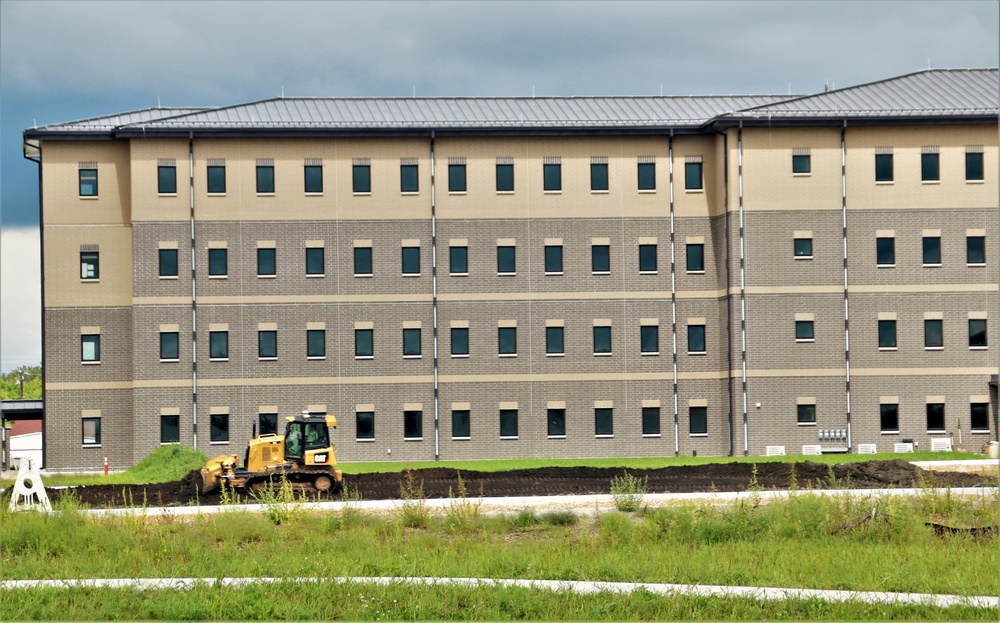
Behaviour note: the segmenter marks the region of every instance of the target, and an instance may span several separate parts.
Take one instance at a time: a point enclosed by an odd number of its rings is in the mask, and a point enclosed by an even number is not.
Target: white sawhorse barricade
[[[26,510],[42,510],[51,512],[51,507],[41,479],[38,467],[32,459],[26,457],[21,459],[20,466],[13,490],[9,507],[9,511]]]

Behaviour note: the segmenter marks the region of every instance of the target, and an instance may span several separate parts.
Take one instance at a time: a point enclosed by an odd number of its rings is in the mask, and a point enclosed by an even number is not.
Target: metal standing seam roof
[[[44,131],[51,130],[70,132],[88,132],[104,130],[111,130],[115,128],[131,124],[152,122],[166,117],[201,112],[210,109],[206,107],[157,107],[109,115],[74,121],[53,124],[31,129]]]

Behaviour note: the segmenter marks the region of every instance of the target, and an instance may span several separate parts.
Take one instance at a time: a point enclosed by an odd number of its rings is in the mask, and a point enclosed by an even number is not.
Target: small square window
[[[518,437],[518,411],[515,409],[501,409],[499,412],[499,432],[501,437]]]
[[[701,406],[693,406],[689,408],[689,430],[690,434],[698,435],[707,434],[707,407]]]
[[[228,331],[211,331],[209,335],[210,347],[210,359],[228,359]]]
[[[98,280],[100,275],[99,270],[99,252],[95,251],[80,253],[81,265],[81,280]]]
[[[940,319],[924,319],[925,343],[925,348],[943,348],[943,321]]]
[[[178,277],[178,249],[158,249],[158,275],[161,277]]]
[[[945,431],[945,405],[942,403],[928,403],[926,406],[927,430],[941,432]]]
[[[210,442],[229,442],[229,414],[210,414]]]
[[[160,444],[179,443],[179,415],[161,415],[160,420]]]
[[[815,411],[815,404],[801,404],[797,406],[797,422],[801,424],[813,424],[816,422]]]
[[[939,160],[939,154],[935,153],[923,153],[921,156],[921,177],[922,181],[940,181]]]
[[[496,188],[497,192],[514,192],[514,164],[496,164]]]
[[[79,169],[79,197],[94,197],[98,196],[98,176],[97,169]]]
[[[548,274],[561,274],[563,271],[563,247],[560,245],[546,245],[544,248],[544,271]]]
[[[641,191],[650,191],[656,189],[655,163],[649,162],[651,163],[638,163],[638,189]]]
[[[101,445],[101,418],[97,417],[86,417],[82,419],[82,445]]]
[[[375,439],[374,418],[374,412],[356,412],[356,439]]]
[[[322,329],[311,329],[306,331],[307,343],[307,357],[312,358],[325,358],[326,354],[326,331]]]
[[[453,246],[449,248],[449,266],[450,274],[457,275],[463,275],[468,274],[468,248],[463,246]]]
[[[465,356],[469,355],[469,328],[451,328],[450,332],[451,338],[451,355],[456,356]]]
[[[941,241],[940,237],[926,236],[922,238],[923,265],[941,265]]]
[[[277,358],[277,332],[273,330],[262,330],[258,332],[259,359],[272,359]]]
[[[877,265],[882,266],[895,266],[895,238],[891,237],[879,237],[876,239]]]
[[[516,247],[512,246],[497,246],[497,272],[500,274],[516,274]]]
[[[814,321],[808,320],[795,321],[795,333],[797,341],[814,341]]]
[[[968,319],[969,331],[969,344],[970,348],[987,348],[987,319]]]
[[[971,265],[982,265],[986,263],[985,248],[985,237],[981,236],[967,236],[967,263]]]
[[[896,329],[896,320],[878,320],[878,327],[879,348],[886,349],[893,349],[897,348]]]
[[[325,250],[321,247],[311,247],[305,249],[305,253],[306,275],[313,276],[321,276],[325,274]]]
[[[323,167],[320,165],[304,165],[304,192],[309,193],[323,193]]]
[[[81,361],[86,362],[100,362],[100,334],[81,335]]]
[[[641,353],[648,354],[655,354],[659,353],[659,327],[655,325],[640,326],[640,341]]]
[[[498,330],[498,353],[501,355],[513,355],[517,353],[517,327],[500,327]]]
[[[657,245],[653,244],[641,244],[639,247],[639,269],[641,273],[656,273],[658,269],[657,254]]]
[[[373,329],[355,329],[355,357],[360,357],[369,358],[373,357]]]
[[[561,191],[561,164],[543,164],[543,190],[552,192],[557,191]]]
[[[800,258],[813,257],[813,240],[810,238],[796,238],[794,241],[794,250],[793,248],[794,257]]]
[[[371,193],[371,176],[370,165],[353,165],[352,173],[353,187],[353,193]]]
[[[982,152],[970,152],[965,154],[965,173],[967,181],[984,181],[984,161]]]
[[[223,248],[214,248],[208,250],[209,271],[209,276],[227,276],[228,272],[228,257],[227,249]]]
[[[225,166],[219,166],[213,165],[207,167],[207,192],[210,194],[222,194],[226,192],[226,171]]]
[[[449,164],[448,170],[449,174],[449,192],[466,192],[466,164]]]
[[[975,431],[989,431],[989,403],[970,403],[971,430]]]
[[[608,326],[595,326],[593,329],[593,349],[595,354],[612,354],[612,327]]]
[[[421,329],[417,328],[407,328],[403,330],[403,353],[404,357],[417,357],[421,356]]]
[[[470,418],[470,411],[466,410],[452,410],[452,438],[469,438],[471,433]]]
[[[893,154],[875,154],[875,182],[892,182],[894,177],[893,174]]]
[[[613,436],[613,408],[595,408],[594,412],[595,422],[595,436]]]
[[[564,327],[546,327],[546,354],[549,355],[559,354],[560,355],[564,354]]]
[[[372,276],[372,247],[356,247],[354,250],[354,275]]]
[[[402,247],[402,274],[407,275],[420,275],[420,247]]]
[[[256,166],[256,192],[266,194],[275,193],[274,174],[274,166]]]
[[[660,407],[643,407],[641,412],[642,420],[642,435],[660,435]]]
[[[687,272],[702,272],[705,270],[704,261],[704,244],[686,244]]]
[[[688,325],[688,353],[702,353],[706,352],[706,340],[705,325]]]
[[[175,361],[179,359],[179,334],[176,332],[162,332],[159,334],[160,340],[160,361]]]
[[[422,411],[416,410],[404,411],[404,439],[422,439]]]
[[[259,413],[258,418],[260,435],[274,435],[278,434],[278,413]]]
[[[176,194],[177,190],[176,181],[176,166],[158,166],[158,194]]]
[[[685,190],[699,190],[703,189],[703,162],[685,162]]]
[[[565,409],[547,409],[547,419],[548,425],[547,430],[550,437],[566,436],[565,417]]]
[[[412,164],[405,164],[400,166],[401,192],[406,193],[415,193],[419,192],[418,165]]]
[[[591,191],[606,191],[609,189],[608,168],[608,164],[604,163],[591,163]]]
[[[272,277],[276,275],[276,249],[272,248],[257,248],[257,276]]]
[[[805,154],[807,155],[792,155],[792,173],[802,175],[811,173],[811,155]]]
[[[610,247],[607,245],[592,245],[592,273],[610,273]]]

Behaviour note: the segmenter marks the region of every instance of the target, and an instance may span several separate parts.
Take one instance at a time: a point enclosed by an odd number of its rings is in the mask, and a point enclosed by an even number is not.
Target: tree
[[[0,376],[0,399],[42,399],[42,388],[41,384],[42,374],[42,366],[20,366]]]

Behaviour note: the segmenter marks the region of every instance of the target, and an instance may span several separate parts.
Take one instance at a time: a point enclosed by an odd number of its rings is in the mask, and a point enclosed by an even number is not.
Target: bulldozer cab
[[[314,450],[326,450],[330,448],[329,434],[326,419],[317,419],[313,421],[304,421],[298,419],[288,422],[285,433],[285,459],[291,461],[305,462],[306,456]]]

